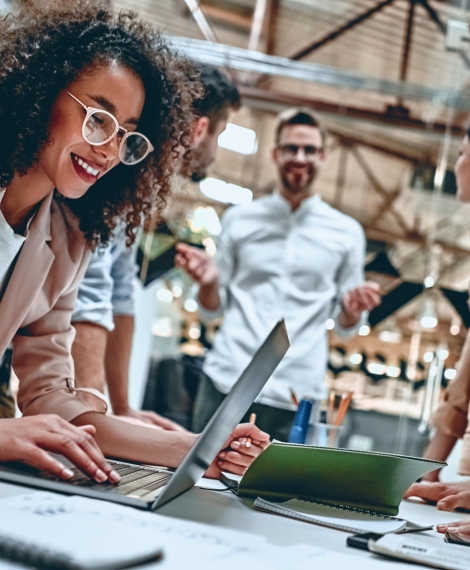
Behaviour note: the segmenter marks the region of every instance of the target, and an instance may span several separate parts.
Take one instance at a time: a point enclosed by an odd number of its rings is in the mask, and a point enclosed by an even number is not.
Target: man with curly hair
[[[105,251],[98,251],[93,254],[83,281],[79,289],[76,306],[72,319],[77,333],[72,350],[75,363],[75,379],[77,386],[97,389],[104,392],[105,381],[113,410],[116,415],[132,418],[170,430],[183,430],[179,425],[153,412],[131,409],[128,400],[128,373],[134,327],[134,277],[137,271],[134,248],[127,247],[124,233],[118,231]],[[216,153],[218,137],[225,130],[230,111],[239,108],[240,98],[236,87],[222,72],[209,65],[197,64],[195,68],[205,94],[194,100],[193,107],[197,116],[192,127],[192,145],[189,154],[189,174],[194,182],[205,178],[208,166],[213,162]]]

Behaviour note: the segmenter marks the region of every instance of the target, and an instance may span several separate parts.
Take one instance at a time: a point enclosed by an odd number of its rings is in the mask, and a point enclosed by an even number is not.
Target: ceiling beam
[[[294,60],[299,60],[328,43],[336,39],[346,32],[368,19],[373,15],[394,2],[394,0],[384,0],[375,5],[370,9],[360,14],[356,17],[350,20],[343,25],[316,41],[288,57]]]
[[[426,236],[413,231],[408,233],[406,236],[385,230],[373,227],[366,223],[362,224],[367,238],[386,242],[390,244],[394,244],[398,241],[402,241],[419,244],[421,248],[426,248],[427,242]],[[434,243],[439,245],[446,251],[459,255],[470,256],[470,249],[465,248],[446,242],[437,239]]]
[[[388,106],[385,112],[374,111],[364,108],[353,107],[295,95],[288,92],[260,88],[247,85],[239,85],[239,90],[242,96],[246,99],[245,103],[249,105],[249,100],[261,101],[286,106],[304,106],[309,107],[319,112],[340,115],[344,117],[376,123],[386,124],[390,126],[434,133],[441,135],[446,132],[446,125],[442,123],[429,123],[422,120],[400,112],[395,113],[395,108]],[[466,131],[460,124],[453,124],[450,128],[452,136],[464,138]]]
[[[264,33],[266,16],[269,10],[269,4],[270,0],[256,0],[253,14],[252,23],[248,45],[248,50],[259,51],[266,52],[265,46],[261,46],[262,41],[264,43],[266,38]]]
[[[384,203],[388,203],[388,213],[394,217],[397,223],[404,233],[405,237],[410,233],[410,229],[401,214],[394,209],[392,205],[393,201],[396,199],[397,195],[395,191],[390,192],[386,190],[375,175],[357,147],[353,145],[351,151],[357,162],[365,174],[372,187],[382,198]]]
[[[205,63],[258,74],[265,74],[314,84],[327,85],[335,88],[371,92],[385,96],[390,96],[422,101],[430,101],[436,109],[437,105],[467,112],[470,107],[470,95],[464,91],[449,87],[445,88],[400,81],[394,81],[371,75],[367,75],[332,66],[309,62],[296,61],[286,58],[248,50],[225,44],[215,43],[197,39],[172,36],[170,41],[175,48],[183,52],[188,58]],[[406,109],[400,109],[401,117],[409,114]]]
[[[328,132],[337,138],[342,146],[349,147],[356,145],[364,146],[371,149],[410,163],[415,164],[429,159],[428,154],[421,153],[411,154],[411,152],[400,151],[396,148],[388,147],[382,144],[371,141],[366,138],[357,137],[350,135],[346,135],[337,131],[334,129],[329,129]]]
[[[219,43],[219,40],[216,33],[214,29],[206,17],[200,6],[199,0],[184,0],[193,17],[205,39],[210,42]]]
[[[252,21],[252,17],[230,11],[215,5],[204,3],[200,5],[206,17],[219,22],[240,28],[245,32],[247,32],[251,29]]]
[[[416,2],[420,4],[428,14],[431,20],[434,21],[443,35],[446,36],[447,30],[446,26],[441,20],[439,15],[429,3],[428,0],[416,0]],[[464,62],[467,68],[470,68],[470,59],[464,50],[460,49],[456,51]]]
[[[405,35],[401,57],[400,72],[400,80],[405,81],[407,78],[408,67],[409,61],[409,56],[411,47],[413,31],[414,14],[415,4],[415,0],[409,0],[408,15],[406,30]]]
[[[376,212],[370,220],[369,223],[370,226],[376,226],[380,220],[390,209],[400,194],[400,190],[396,190],[388,193],[388,197],[384,199],[382,203],[379,207]]]
[[[277,21],[279,10],[279,4],[280,0],[270,0],[266,19],[265,20],[266,49],[266,54],[273,54],[275,47],[275,37]]]

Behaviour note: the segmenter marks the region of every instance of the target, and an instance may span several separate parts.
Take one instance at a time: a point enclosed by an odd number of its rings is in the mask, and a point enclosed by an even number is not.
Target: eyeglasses
[[[140,133],[126,130],[125,128],[120,126],[116,118],[110,113],[104,110],[86,106],[77,97],[66,91],[84,110],[86,114],[82,127],[82,134],[85,140],[90,144],[94,146],[104,145],[117,135],[120,139],[119,148],[119,157],[122,163],[126,165],[134,165],[143,160],[154,148],[148,138],[144,135]]]
[[[311,145],[301,146],[290,144],[286,144],[284,145],[278,145],[278,149],[283,156],[288,159],[292,159],[296,157],[300,149],[302,149],[307,160],[313,160],[314,158],[322,153],[324,149],[322,147],[318,147]]]

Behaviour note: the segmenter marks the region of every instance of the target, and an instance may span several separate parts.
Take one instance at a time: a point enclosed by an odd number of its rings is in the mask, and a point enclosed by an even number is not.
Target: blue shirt
[[[138,267],[135,260],[137,239],[133,247],[126,246],[126,237],[123,229],[117,229],[109,245],[103,250],[98,249],[92,254],[88,268],[79,289],[74,312],[72,316],[72,322],[87,321],[102,326],[110,331],[114,329],[114,315],[124,315],[133,316],[135,310],[134,287],[134,280]]]

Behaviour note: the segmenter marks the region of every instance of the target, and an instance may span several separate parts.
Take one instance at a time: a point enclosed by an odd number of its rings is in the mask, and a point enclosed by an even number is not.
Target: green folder
[[[261,497],[273,501],[284,501],[300,497],[333,505],[370,511],[388,515],[396,515],[403,496],[412,483],[425,474],[446,465],[446,463],[418,458],[381,453],[326,448],[275,442],[255,459],[238,485],[238,495],[253,498]]]

